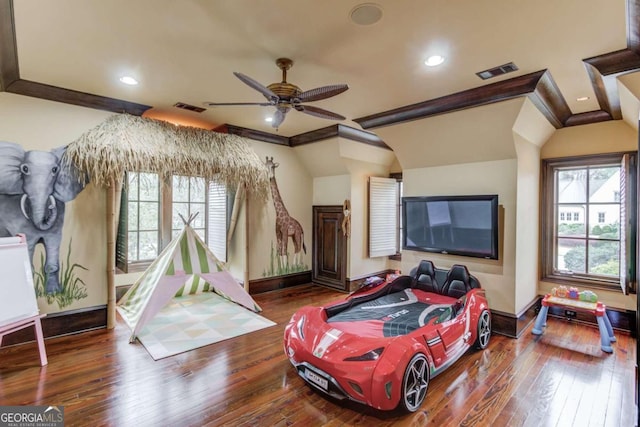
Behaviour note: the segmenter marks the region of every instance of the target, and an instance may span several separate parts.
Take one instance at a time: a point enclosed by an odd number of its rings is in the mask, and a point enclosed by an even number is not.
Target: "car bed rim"
[[[418,409],[424,400],[428,385],[428,363],[426,357],[421,354],[417,354],[410,362],[407,368],[403,382],[403,397],[406,408],[412,412]]]
[[[488,311],[483,311],[479,320],[479,341],[481,348],[485,348],[488,344],[491,332],[490,321],[490,316]]]

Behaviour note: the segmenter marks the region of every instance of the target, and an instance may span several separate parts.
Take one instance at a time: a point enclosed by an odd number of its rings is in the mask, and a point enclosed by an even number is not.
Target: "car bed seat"
[[[459,298],[465,295],[471,290],[470,275],[465,265],[455,264],[449,270],[446,281],[442,288],[442,294],[455,298]]]
[[[413,288],[419,289],[430,292],[440,293],[440,287],[435,276],[435,268],[431,260],[421,260],[417,268],[413,271],[411,275],[413,279]]]
[[[469,275],[469,282],[470,286],[472,289],[481,288],[480,282],[479,281],[475,276],[471,275]]]

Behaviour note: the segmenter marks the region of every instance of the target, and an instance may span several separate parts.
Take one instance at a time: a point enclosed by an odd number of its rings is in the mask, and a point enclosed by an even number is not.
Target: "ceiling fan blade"
[[[253,79],[243,74],[238,72],[232,73],[243,82],[252,88],[262,93],[272,105],[276,104],[279,100],[279,96],[265,86]]]
[[[294,108],[298,111],[314,116],[321,118],[335,120],[344,120],[347,119],[343,116],[324,109],[312,106],[306,105],[296,105]]]
[[[285,116],[288,111],[288,109],[283,109],[277,108],[273,116],[273,119],[271,123],[273,128],[277,128],[281,125],[285,118]]]
[[[348,85],[344,84],[338,84],[336,85],[332,85],[320,87],[302,92],[297,98],[302,102],[307,102],[320,100],[324,99],[340,94],[348,89]]]
[[[225,103],[207,102],[202,103],[206,106],[213,106],[211,107],[220,106],[244,106],[251,105],[266,106],[270,106],[274,104],[265,102],[261,103],[242,102],[230,103]]]

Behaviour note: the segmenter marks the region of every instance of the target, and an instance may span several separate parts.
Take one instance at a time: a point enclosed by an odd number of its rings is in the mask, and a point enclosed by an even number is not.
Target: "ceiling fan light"
[[[439,55],[433,55],[429,57],[424,61],[425,65],[432,67],[437,66],[443,63],[445,59],[443,56]]]
[[[265,122],[271,123],[272,121],[273,123],[273,117],[271,116],[269,116],[265,118]]]

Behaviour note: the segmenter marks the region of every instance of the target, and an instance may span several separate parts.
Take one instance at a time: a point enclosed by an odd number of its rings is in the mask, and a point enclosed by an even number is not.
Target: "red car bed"
[[[410,412],[416,411],[425,399],[429,380],[455,362],[474,344],[481,349],[488,347],[491,331],[491,317],[484,291],[475,277],[471,276],[463,265],[455,265],[445,274],[428,261],[422,261],[415,276],[400,276],[368,290],[356,292],[344,300],[321,307],[303,307],[293,315],[284,332],[284,351],[301,377],[313,387],[337,399],[349,399],[382,410],[392,410],[399,406]]]

